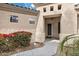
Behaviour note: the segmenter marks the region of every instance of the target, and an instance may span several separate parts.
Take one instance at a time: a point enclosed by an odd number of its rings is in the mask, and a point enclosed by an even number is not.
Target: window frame
[[[18,16],[12,15],[10,17],[10,22],[17,23],[18,23],[18,18],[17,20]]]
[[[44,12],[46,12],[46,8],[44,6],[43,11]]]
[[[29,20],[29,24],[36,24],[35,18],[31,17],[27,20]]]
[[[31,24],[35,24],[35,21],[31,21],[30,19],[29,23]]]
[[[61,10],[62,6],[63,5],[58,5],[58,10]]]
[[[50,6],[50,11],[54,11],[54,6]]]

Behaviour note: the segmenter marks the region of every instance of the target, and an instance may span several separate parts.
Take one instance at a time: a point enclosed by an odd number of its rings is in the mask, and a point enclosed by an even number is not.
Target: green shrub
[[[79,36],[75,36],[75,34],[70,35],[66,36],[60,44],[60,48],[59,46],[60,50],[60,53],[62,53],[62,55],[75,55],[75,56],[79,55]],[[72,44],[67,44],[67,46],[63,45],[69,40],[71,39],[74,39]]]
[[[25,46],[29,46],[31,38],[31,36],[32,34],[28,32],[21,31],[19,32],[12,33],[17,35],[13,37],[9,37],[9,40],[11,40],[16,43],[19,45],[17,47],[21,46],[19,47],[23,46],[24,48]]]
[[[10,37],[9,39],[13,41],[19,45],[20,46],[27,46],[29,43],[31,39],[29,39],[31,38],[25,35],[17,35],[14,37]]]

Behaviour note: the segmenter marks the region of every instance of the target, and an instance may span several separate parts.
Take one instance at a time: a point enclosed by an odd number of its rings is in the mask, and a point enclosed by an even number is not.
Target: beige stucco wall
[[[18,31],[24,31],[22,30],[27,31],[32,33],[32,42],[34,40],[35,36],[35,32],[37,21],[37,16],[36,16],[25,14],[16,13],[12,12],[4,11],[0,10],[0,33],[8,33]],[[14,23],[10,22],[10,16],[13,15],[18,16],[18,23]],[[30,24],[29,22],[29,18],[31,18],[35,19],[35,24]]]
[[[36,30],[35,35],[35,42],[44,42],[45,40],[45,26],[44,28],[45,24],[44,19],[41,13],[40,12],[38,19]]]
[[[40,11],[37,25],[36,30],[35,38],[36,36],[35,41],[38,42],[44,42],[45,40],[45,22],[44,17],[48,17],[46,18],[51,17],[56,17],[60,16],[61,12],[61,10],[58,10],[57,6],[58,8],[58,4],[51,4],[49,5],[41,6],[36,9]],[[50,11],[50,6],[54,6],[54,11]],[[43,12],[43,8],[46,8],[46,12]],[[56,32],[54,30],[55,34],[54,34],[56,37]],[[57,26],[56,25],[56,27],[57,27]],[[55,29],[56,31],[56,28]]]
[[[64,37],[71,34],[77,34],[77,14],[74,7],[74,4],[73,4],[65,3],[67,4],[62,4],[62,15],[60,23],[61,21],[61,31],[60,38],[62,41]]]
[[[60,27],[62,27],[60,28],[62,30],[60,31],[61,33],[60,33],[60,37],[59,38],[60,38],[60,40],[63,40],[64,37],[70,34],[77,34],[77,14],[75,10],[74,4],[71,3],[64,3],[64,4],[61,4],[62,6],[61,10],[58,10],[58,6],[59,4],[50,4],[50,5],[42,6],[37,8],[37,10],[40,10],[40,16],[41,18],[38,19],[39,22],[39,24],[37,24],[37,27],[38,29],[41,28],[41,30],[38,30],[36,32],[41,32],[41,34],[43,34],[43,37],[46,36],[44,35],[45,33],[43,30],[44,30],[44,26],[43,26],[44,25],[44,20],[43,17],[47,17],[48,18],[48,17],[58,17],[58,15],[61,15],[61,20],[60,20]],[[43,38],[38,36],[40,36],[40,34],[37,35],[39,38],[36,39],[39,39],[38,41],[41,41],[42,40],[43,42],[46,39]],[[54,11],[50,11],[50,6],[54,6]],[[43,8],[46,8],[46,12],[43,12]],[[43,32],[41,32],[42,30]],[[41,25],[42,24],[42,25]],[[39,25],[40,25],[40,26]],[[41,26],[42,26],[42,27]],[[44,34],[43,33],[44,33]],[[41,40],[40,39],[41,39]]]
[[[37,8],[37,11],[38,9],[43,16],[47,16],[47,18],[50,14],[51,17],[53,14],[53,17],[58,16],[58,14],[62,14],[62,9],[60,10],[58,10],[58,5],[61,5],[59,4],[55,3],[57,4],[51,4],[43,6]],[[53,6],[54,10],[52,11],[50,11],[50,7]],[[46,8],[46,12],[43,12],[43,8]]]

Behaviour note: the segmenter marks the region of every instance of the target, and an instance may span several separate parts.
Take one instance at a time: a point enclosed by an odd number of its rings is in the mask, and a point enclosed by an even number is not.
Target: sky
[[[15,3],[13,4],[17,5],[29,8],[35,9],[35,6],[31,3]]]

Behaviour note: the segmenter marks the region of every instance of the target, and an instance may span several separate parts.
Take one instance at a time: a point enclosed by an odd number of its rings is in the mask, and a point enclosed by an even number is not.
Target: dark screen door
[[[52,31],[52,25],[50,24],[48,24],[48,35],[51,35]]]

